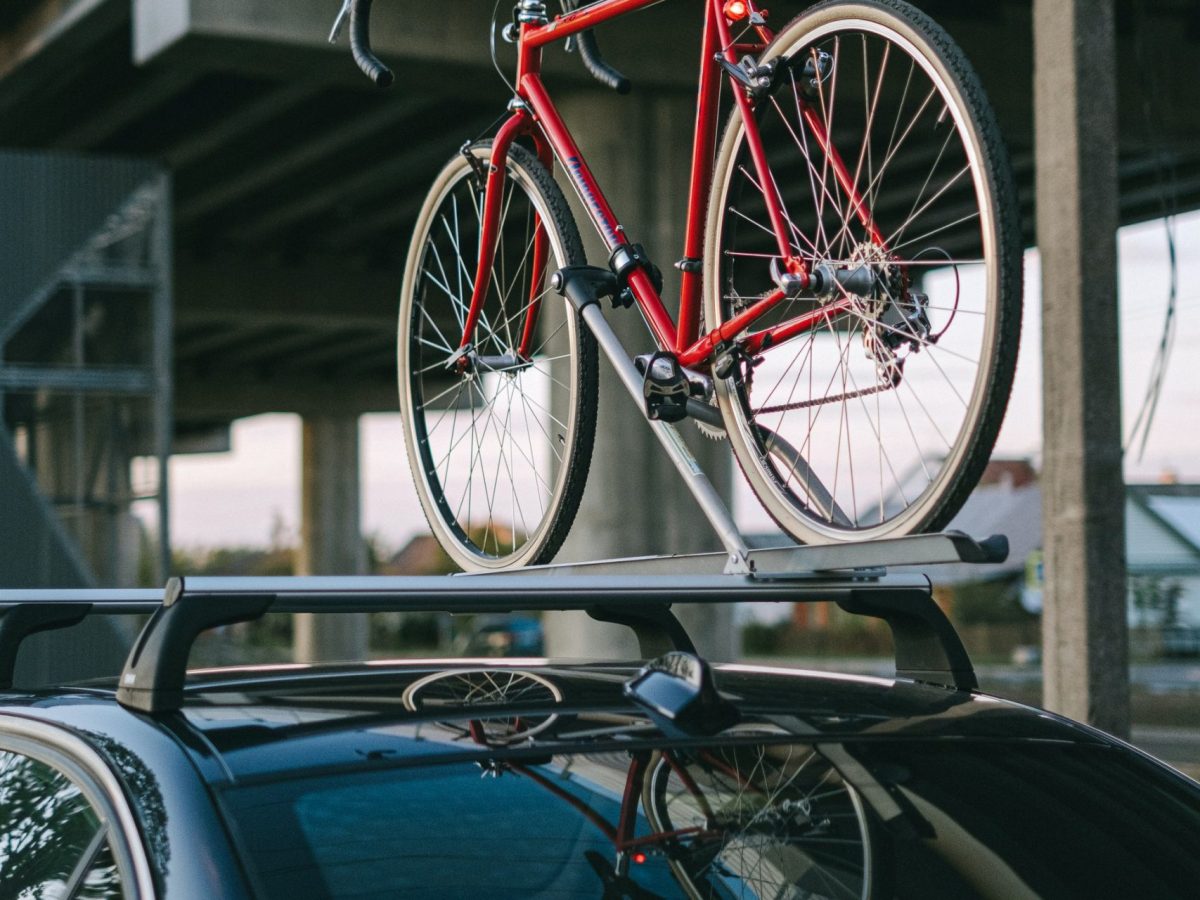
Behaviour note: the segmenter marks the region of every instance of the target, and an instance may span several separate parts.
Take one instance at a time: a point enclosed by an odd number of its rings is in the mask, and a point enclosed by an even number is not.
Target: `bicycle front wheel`
[[[902,0],[840,0],[812,7],[783,29],[759,61],[775,65],[773,88],[755,101],[755,117],[793,256],[819,275],[814,285],[785,297],[738,337],[752,349],[718,386],[719,401],[736,458],[761,503],[786,532],[807,543],[876,538],[943,527],[976,484],[994,444],[1011,387],[1020,329],[1022,247],[1012,177],[996,124],[977,78],[947,33]],[[705,313],[710,323],[725,322],[784,284],[780,249],[742,118],[736,109],[719,148],[707,227]]]
[[[581,240],[563,195],[538,159],[517,145],[509,153],[495,259],[482,312],[466,353],[460,348],[479,258],[484,197],[483,182],[474,164],[460,153],[441,171],[421,211],[409,253],[400,305],[398,352],[399,391],[409,457],[417,493],[433,534],[454,562],[465,570],[491,570],[549,562],[569,531],[583,491],[595,430],[597,375],[595,343],[567,302],[549,290],[550,276],[560,267],[583,263]],[[490,160],[490,142],[481,142],[469,151],[484,169]]]

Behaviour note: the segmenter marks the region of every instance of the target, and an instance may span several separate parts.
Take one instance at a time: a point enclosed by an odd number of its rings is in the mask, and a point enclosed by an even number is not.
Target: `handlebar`
[[[366,76],[380,88],[389,88],[394,81],[394,73],[372,51],[370,39],[370,17],[373,0],[345,0],[335,23],[330,38],[331,43],[336,43],[347,14],[350,18],[350,34],[352,54],[356,63]]]
[[[593,30],[589,29],[578,33],[577,41],[582,61],[589,72],[597,81],[621,94],[626,94],[630,92],[632,85],[631,81],[606,62],[601,55]]]
[[[343,0],[343,4],[334,25],[329,40],[336,44],[347,15],[350,19],[350,34],[353,57],[359,68],[380,88],[389,88],[394,81],[394,74],[372,51],[370,39],[370,15],[374,0]],[[627,94],[632,88],[631,81],[606,62],[601,53],[593,31],[589,29],[578,34],[577,41],[582,61],[589,72],[597,81],[621,94]],[[573,11],[578,6],[578,0],[561,0],[565,12]]]

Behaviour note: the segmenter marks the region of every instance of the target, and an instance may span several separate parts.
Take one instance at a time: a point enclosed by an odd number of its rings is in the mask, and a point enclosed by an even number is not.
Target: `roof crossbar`
[[[39,630],[66,626],[89,614],[153,613],[130,654],[119,682],[117,700],[129,708],[155,714],[181,708],[189,652],[197,635],[211,627],[256,619],[267,613],[315,613],[399,611],[498,612],[521,610],[584,610],[595,619],[629,625],[638,633],[642,655],[649,659],[671,649],[694,652],[694,646],[670,608],[674,603],[787,602],[834,602],[849,613],[884,619],[893,631],[898,676],[965,691],[978,687],[973,668],[957,634],[933,599],[927,579],[903,575],[877,579],[836,576],[766,579],[726,575],[578,576],[560,579],[518,573],[464,578],[423,577],[193,578],[171,580],[164,599],[154,601],[143,591],[0,592],[0,649],[9,667],[22,637]]]

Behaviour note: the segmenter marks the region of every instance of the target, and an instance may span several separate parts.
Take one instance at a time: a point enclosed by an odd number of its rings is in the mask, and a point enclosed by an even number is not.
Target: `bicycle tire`
[[[488,709],[522,704],[532,707],[554,707],[563,700],[562,691],[551,681],[535,672],[516,669],[452,669],[427,675],[410,684],[401,696],[402,705],[411,712],[434,712],[442,707],[459,713],[463,707],[470,707],[481,715],[465,724],[457,720],[440,721],[438,725],[457,739],[469,738],[487,746],[506,746],[526,741],[549,728],[558,720],[558,713],[539,710],[518,714],[487,715]]]
[[[832,0],[801,13],[776,36],[759,62],[777,61],[776,87],[755,108],[771,171],[782,197],[794,252],[830,270],[869,271],[872,281],[862,296],[840,287],[830,296],[787,299],[752,327],[771,327],[836,300],[847,308],[817,321],[807,334],[774,345],[718,383],[718,399],[734,454],[759,501],[785,532],[806,544],[868,539],[940,529],[957,513],[983,472],[1001,426],[1015,370],[1021,320],[1022,248],[1013,176],[993,113],[970,65],[943,28],[902,0]],[[766,257],[780,255],[774,242],[763,245],[765,206],[748,157],[740,113],[735,107],[720,144],[708,211],[705,257],[705,317],[718,324],[775,287]],[[872,234],[803,117],[801,94],[839,145],[853,151],[842,161],[878,230]],[[896,185],[920,186],[914,198]],[[907,166],[910,179],[895,181]]]
[[[408,456],[421,506],[434,536],[455,564],[466,570],[495,570],[549,562],[567,535],[582,496],[593,445],[597,402],[597,357],[595,341],[568,303],[549,290],[549,278],[558,268],[584,262],[581,240],[566,200],[548,172],[530,152],[515,144],[510,150],[491,283],[472,345],[480,359],[513,358],[512,366],[485,368],[481,362],[455,372],[451,359],[457,351],[477,267],[483,189],[476,167],[460,152],[440,172],[419,214],[407,261],[400,304],[398,344],[398,383]],[[538,330],[530,360],[514,359],[525,311],[534,297],[539,301]],[[537,291],[533,291],[533,241],[537,221],[546,230],[550,253]],[[468,149],[484,169],[489,165],[491,141],[483,141]]]
[[[656,757],[643,787],[643,805],[653,832],[674,836],[665,851],[672,872],[691,900],[714,900],[718,898],[809,897],[866,898],[871,892],[872,852],[866,812],[858,793],[817,750],[784,744],[727,746],[695,751],[667,751]]]

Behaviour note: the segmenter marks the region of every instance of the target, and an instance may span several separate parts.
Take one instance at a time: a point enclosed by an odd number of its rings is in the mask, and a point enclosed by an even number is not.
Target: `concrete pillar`
[[[693,95],[643,91],[623,97],[597,88],[561,99],[560,110],[632,241],[642,243],[665,276],[664,297],[673,314],[678,308],[678,273],[673,264],[682,254],[695,104]],[[600,411],[595,447],[584,499],[570,536],[557,559],[568,561],[722,549],[707,521],[606,360],[600,360]],[[582,613],[547,616],[547,646],[552,655],[637,657],[636,644],[627,628],[596,624]],[[733,659],[740,649],[734,632],[732,608],[677,609],[701,651],[715,659]],[[681,429],[715,487],[728,497],[731,490],[731,456],[726,444],[703,438],[689,422]],[[611,310],[606,302],[605,313],[632,354],[652,351],[653,341],[637,310]],[[573,205],[590,263],[603,266],[608,256],[566,179],[558,172],[557,179]]]
[[[1114,51],[1114,0],[1034,0],[1037,233],[1042,262],[1044,417],[1043,523],[1046,580],[1043,622],[1045,706],[1123,736],[1129,734],[1130,720],[1124,543],[1124,490],[1122,469],[1116,251],[1118,214],[1116,78],[1119,68]]]
[[[306,418],[303,422],[301,540],[298,575],[357,575],[366,573],[367,561],[360,523],[358,420],[353,416],[328,415]],[[366,615],[296,615],[295,620],[294,654],[297,661],[310,662],[364,659],[368,649],[368,624]]]

